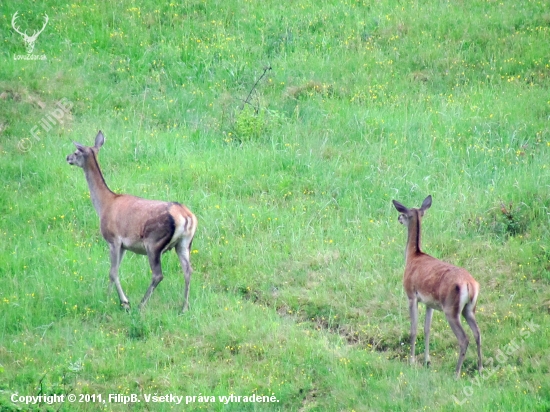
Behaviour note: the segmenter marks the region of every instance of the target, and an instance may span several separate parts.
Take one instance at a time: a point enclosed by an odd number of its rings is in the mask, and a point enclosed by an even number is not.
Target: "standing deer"
[[[100,219],[101,233],[109,245],[111,265],[109,291],[115,284],[119,297],[121,306],[129,310],[130,304],[122,289],[118,275],[119,266],[126,249],[138,254],[147,255],[152,272],[152,281],[140,304],[140,308],[144,307],[154,289],[163,279],[161,267],[161,254],[168,250],[175,248],[184,272],[185,284],[183,311],[188,309],[190,278],[192,271],[190,260],[190,250],[198,220],[188,208],[178,203],[150,200],[124,194],[116,194],[109,189],[105,182],[97,160],[99,150],[104,143],[104,136],[99,130],[93,147],[87,147],[75,142],[77,150],[67,157],[67,163],[83,168],[88,185],[93,205]]]
[[[19,34],[23,36],[23,40],[24,40],[27,53],[30,54],[34,51],[35,43],[38,37],[45,28],[49,20],[48,14],[44,14],[44,22],[43,26],[40,30],[36,31],[30,36],[25,33],[27,32],[21,32],[17,27],[15,23],[18,16],[17,17],[18,11],[12,17],[12,26],[15,31]]]
[[[473,333],[477,344],[478,362],[478,371],[482,371],[481,336],[475,317],[475,311],[479,290],[479,285],[476,281],[466,270],[441,261],[421,251],[420,245],[421,229],[421,220],[426,210],[431,206],[432,199],[429,195],[423,202],[420,209],[412,208],[410,209],[393,199],[393,204],[400,214],[398,221],[407,227],[408,235],[405,253],[406,263],[403,282],[409,302],[409,310],[411,321],[411,363],[415,363],[415,345],[417,332],[418,312],[418,300],[426,305],[426,314],[424,327],[425,339],[425,365],[429,366],[430,362],[429,353],[429,335],[432,317],[434,309],[443,311],[450,326],[457,338],[459,345],[459,355],[456,370],[456,378],[460,377],[461,368],[464,360],[469,341],[460,321],[460,313],[465,318]]]

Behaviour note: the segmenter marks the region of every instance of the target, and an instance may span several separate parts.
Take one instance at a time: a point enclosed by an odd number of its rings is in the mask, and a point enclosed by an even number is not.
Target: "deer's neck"
[[[101,217],[101,212],[110,201],[116,196],[108,187],[105,182],[95,155],[89,157],[84,170],[90,192],[90,196],[94,207],[98,215]]]
[[[418,213],[410,222],[408,226],[408,236],[405,254],[407,260],[409,256],[413,256],[422,253],[421,248],[421,220],[419,215],[418,217]]]

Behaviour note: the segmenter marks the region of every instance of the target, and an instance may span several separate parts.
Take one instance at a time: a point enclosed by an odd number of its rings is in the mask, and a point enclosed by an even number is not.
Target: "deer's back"
[[[146,254],[147,242],[159,242],[163,239],[167,240],[166,246],[174,246],[175,241],[183,236],[193,236],[196,226],[196,218],[188,208],[178,203],[154,200],[150,200],[128,195],[118,195],[106,210],[102,211],[101,222],[101,231],[107,242],[120,241],[125,248],[141,254]]]
[[[435,309],[441,310],[442,304],[449,300],[459,299],[461,301],[466,301],[474,299],[477,295],[479,286],[469,272],[464,269],[442,261],[424,253],[420,253],[408,261],[406,267],[403,281],[404,287],[409,298],[416,296],[418,300]]]

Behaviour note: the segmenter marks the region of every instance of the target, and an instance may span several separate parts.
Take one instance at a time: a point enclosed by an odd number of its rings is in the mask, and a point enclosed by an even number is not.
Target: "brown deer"
[[[432,317],[434,309],[443,311],[450,326],[459,341],[459,354],[455,377],[459,377],[469,342],[468,338],[460,322],[460,313],[465,318],[472,331],[477,344],[478,362],[478,371],[482,371],[481,336],[475,317],[475,311],[479,290],[479,285],[476,281],[466,270],[444,262],[422,252],[420,245],[421,229],[421,220],[426,210],[431,206],[432,199],[429,195],[423,202],[419,209],[414,208],[410,209],[393,199],[393,204],[400,214],[398,221],[407,227],[408,235],[405,253],[406,263],[403,282],[409,302],[409,310],[411,321],[411,363],[415,363],[415,345],[417,332],[418,312],[418,301],[426,304],[426,314],[424,327],[425,339],[425,365],[429,366],[430,362],[429,353],[429,335]]]
[[[93,205],[100,219],[100,227],[102,235],[109,245],[111,265],[109,291],[115,284],[119,297],[121,306],[129,310],[130,304],[122,289],[118,275],[119,266],[126,249],[138,254],[147,255],[152,272],[152,281],[140,304],[140,308],[144,307],[152,292],[163,279],[161,267],[161,254],[174,247],[178,256],[184,273],[185,283],[183,311],[188,309],[190,278],[192,271],[190,260],[190,249],[197,226],[197,219],[188,208],[178,203],[150,200],[124,194],[116,194],[109,189],[105,182],[97,160],[98,153],[104,142],[104,135],[99,130],[93,147],[87,147],[75,142],[77,150],[67,157],[67,163],[83,168],[88,185]]]

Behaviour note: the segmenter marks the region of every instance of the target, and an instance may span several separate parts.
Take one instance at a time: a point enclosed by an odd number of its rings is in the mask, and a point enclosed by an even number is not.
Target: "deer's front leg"
[[[109,292],[111,292],[113,284],[115,285],[119,298],[121,306],[128,311],[130,308],[130,304],[127,298],[122,289],[119,278],[118,274],[120,263],[123,257],[125,251],[120,244],[116,243],[110,243],[110,254],[111,266],[109,275],[110,277]]]
[[[410,363],[413,364],[415,363],[415,346],[417,333],[418,313],[418,303],[416,298],[409,298],[409,311],[411,323],[410,335],[411,343],[411,348]]]
[[[425,339],[425,366],[428,367],[430,366],[429,347],[429,343],[430,329],[432,320],[433,312],[433,308],[426,307],[426,313],[424,329]]]

